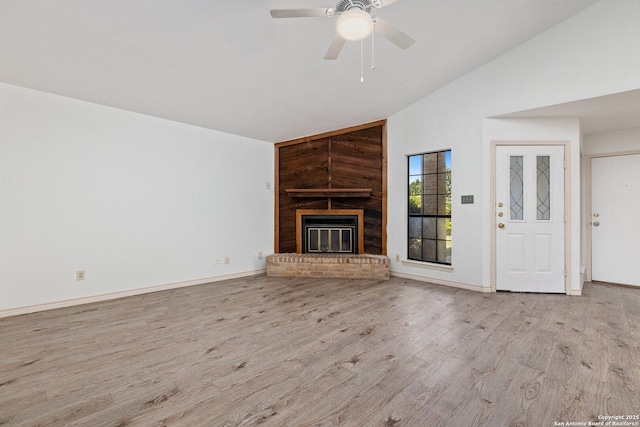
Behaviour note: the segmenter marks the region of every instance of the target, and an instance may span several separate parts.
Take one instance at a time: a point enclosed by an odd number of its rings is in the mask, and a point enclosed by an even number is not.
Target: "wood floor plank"
[[[265,277],[257,276],[0,319],[0,426],[268,426],[452,426],[553,425],[554,421],[596,421],[598,415],[640,414],[639,290],[599,283],[585,284],[583,297],[533,294],[484,294],[397,278],[387,281]]]
[[[562,391],[569,394],[575,388],[574,380],[578,367],[579,347],[578,345],[560,338],[556,343],[551,356],[551,360],[547,369],[544,384],[547,387]]]
[[[546,372],[547,368],[551,362],[552,356],[555,350],[555,345],[558,339],[558,334],[555,332],[551,332],[546,329],[539,329],[535,334],[532,341],[527,342],[528,348],[527,356],[526,357],[522,364],[538,371],[542,372]]]
[[[389,400],[375,411],[371,411],[365,416],[359,419],[352,420],[346,419],[343,425],[352,427],[365,426],[384,427],[406,425],[406,420],[429,400],[434,395],[434,390],[418,380],[415,379],[403,389],[396,393],[389,396]]]
[[[467,413],[466,404],[476,395],[474,373],[473,369],[462,364],[455,362],[455,370],[450,371],[446,377],[441,375],[437,377],[433,387],[435,391],[422,407],[411,413],[403,420],[403,425],[414,426],[422,425],[427,426],[474,425],[478,413]],[[431,385],[432,381],[427,381],[427,385]]]

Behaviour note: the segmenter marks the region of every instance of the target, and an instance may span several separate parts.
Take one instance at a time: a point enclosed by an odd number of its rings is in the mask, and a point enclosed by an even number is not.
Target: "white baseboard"
[[[422,276],[396,272],[391,271],[391,276],[403,278],[445,286],[457,288],[479,292],[492,292],[491,288],[484,287],[477,285],[438,279],[424,277]]]
[[[0,310],[0,318],[20,315],[66,307],[74,306],[132,296],[167,290],[210,283],[239,278],[259,275],[267,273],[265,269],[258,270],[232,274],[200,279],[141,288],[122,291],[107,294],[103,294],[47,303],[9,309],[4,310]]]

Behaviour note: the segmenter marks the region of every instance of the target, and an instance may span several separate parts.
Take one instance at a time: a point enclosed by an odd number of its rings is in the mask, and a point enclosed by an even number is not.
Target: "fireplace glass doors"
[[[337,211],[331,211],[331,213],[317,213],[323,211],[312,211],[315,213],[304,213],[298,212],[298,222],[297,227],[299,246],[298,253],[327,253],[356,254],[361,253],[361,240],[362,214],[349,212],[333,213]]]
[[[357,253],[357,238],[357,216],[353,215],[331,215],[327,216],[319,215],[305,215],[303,218],[303,253]]]

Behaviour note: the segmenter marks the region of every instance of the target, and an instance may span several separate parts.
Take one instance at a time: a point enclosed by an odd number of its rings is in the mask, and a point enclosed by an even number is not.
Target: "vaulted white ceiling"
[[[388,117],[422,97],[596,2],[596,0],[403,0],[374,12],[415,39],[416,43],[405,52],[381,37],[375,39],[375,70],[370,70],[370,43],[366,40],[364,82],[360,82],[360,43],[349,42],[336,62],[322,59],[335,32],[335,18],[272,19],[268,11],[273,8],[335,7],[335,1],[329,0],[0,0],[0,81],[109,106],[263,140],[275,142],[342,128]]]

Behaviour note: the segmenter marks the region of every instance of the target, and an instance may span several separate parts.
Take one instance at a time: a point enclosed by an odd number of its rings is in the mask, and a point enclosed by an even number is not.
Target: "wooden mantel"
[[[365,198],[371,197],[372,188],[365,189],[361,188],[355,189],[333,188],[323,188],[321,189],[287,189],[285,190],[289,197],[342,197]]]

